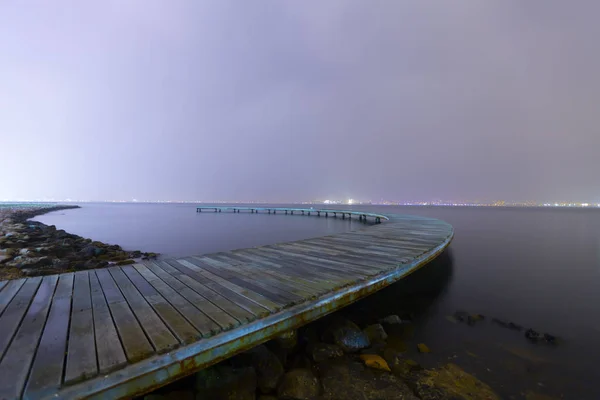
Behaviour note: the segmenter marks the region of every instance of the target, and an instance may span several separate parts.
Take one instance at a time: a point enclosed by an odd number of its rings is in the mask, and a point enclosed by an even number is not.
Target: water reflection
[[[453,270],[453,259],[451,249],[447,249],[434,260],[419,269],[410,275],[372,295],[367,297],[339,312],[345,316],[361,325],[371,324],[389,315],[398,315],[404,320],[419,318],[430,313],[435,309],[443,295],[447,290],[452,280]]]

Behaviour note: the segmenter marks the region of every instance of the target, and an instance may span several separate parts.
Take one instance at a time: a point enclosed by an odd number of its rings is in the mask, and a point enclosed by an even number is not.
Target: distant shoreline
[[[479,208],[510,209],[581,209],[600,210],[600,203],[564,203],[557,205],[551,204],[545,205],[539,204],[535,205],[517,204],[513,205],[473,204],[406,204],[362,203],[346,204],[342,203],[336,204],[317,202],[290,202],[286,203],[278,202],[235,202],[217,201],[213,202],[203,201],[79,201],[77,202],[59,202],[67,207],[77,208],[81,206],[70,207],[69,204],[139,204],[195,204],[202,205],[206,204],[215,205],[297,205],[324,206],[336,208],[341,207],[345,208],[352,207],[400,207],[423,208]],[[49,204],[58,204],[54,202],[27,201],[17,202],[12,202],[0,201],[0,210],[6,205],[24,205],[33,206],[38,205],[43,206]]]

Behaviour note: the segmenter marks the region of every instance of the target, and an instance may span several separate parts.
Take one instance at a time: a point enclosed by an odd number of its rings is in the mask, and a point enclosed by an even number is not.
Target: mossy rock
[[[448,398],[452,398],[468,400],[498,400],[500,399],[489,386],[466,372],[456,365],[450,363],[441,368],[429,370],[424,370],[418,381],[419,391],[432,389],[436,391],[441,391],[446,394]]]
[[[116,263],[117,266],[121,266],[133,264],[136,262],[133,260],[130,259],[126,260],[120,261]]]

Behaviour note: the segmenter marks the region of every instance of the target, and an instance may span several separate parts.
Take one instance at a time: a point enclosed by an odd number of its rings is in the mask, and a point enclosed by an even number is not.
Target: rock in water
[[[532,329],[528,329],[525,333],[525,337],[531,341],[537,342],[537,341],[541,339],[541,335],[537,332]]]
[[[283,366],[276,355],[269,350],[266,346],[261,345],[248,351],[247,353],[256,372],[258,388],[265,394],[275,390],[284,372]]]
[[[297,332],[296,330],[292,330],[285,332],[276,338],[281,348],[289,350],[291,350],[296,346],[298,341]]]
[[[547,342],[552,344],[556,344],[556,337],[547,333],[545,333],[544,336],[544,338]]]
[[[485,317],[483,315],[479,314],[472,314],[467,317],[467,322],[469,325],[473,325],[477,322],[485,319]]]
[[[458,399],[481,400],[499,400],[500,398],[494,393],[490,387],[473,376],[467,373],[455,364],[447,364],[442,368],[430,370],[424,370],[420,375],[416,383],[416,394],[422,399],[428,398],[439,399]]]
[[[385,360],[380,356],[371,354],[364,354],[360,356],[361,360],[363,360],[366,366],[373,368],[391,372],[391,370],[389,366]]]
[[[401,324],[402,322],[401,318],[397,315],[390,315],[380,320],[379,322],[383,324],[393,325],[396,324]]]
[[[417,346],[420,353],[430,353],[431,351],[425,344],[421,343],[417,344]]]
[[[285,374],[279,387],[277,393],[279,398],[294,400],[311,400],[318,396],[320,391],[320,386],[317,379],[309,369],[293,369]]]
[[[322,343],[318,342],[308,348],[308,351],[314,361],[318,363],[328,359],[339,357],[343,355],[344,353],[341,347],[333,344]]]
[[[333,322],[331,326],[327,330],[325,334],[325,339],[331,339],[333,343],[341,347],[344,352],[352,353],[368,347],[370,346],[370,341],[367,335],[363,332],[360,329],[357,325],[347,319],[339,318]]]
[[[383,327],[381,324],[373,324],[375,325],[371,325],[364,329],[364,332],[368,337],[372,344],[373,343],[379,342],[383,342],[386,340],[388,336]]]
[[[326,361],[318,366],[319,375],[323,388],[323,395],[318,399],[329,400],[353,399],[370,400],[419,400],[414,395],[408,386],[389,372],[367,368],[363,365],[349,358],[349,355],[342,358]]]
[[[200,371],[196,375],[196,387],[197,395],[196,400],[229,400],[233,399],[246,400],[255,400],[257,384],[256,371],[251,367],[243,367],[235,368],[229,365],[223,364],[218,364],[214,366]]]

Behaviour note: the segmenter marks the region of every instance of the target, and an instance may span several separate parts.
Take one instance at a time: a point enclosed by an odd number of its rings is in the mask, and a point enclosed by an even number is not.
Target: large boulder
[[[325,332],[323,337],[325,342],[331,342],[339,346],[345,352],[349,353],[356,352],[362,349],[369,347],[371,343],[368,336],[355,324],[353,322],[343,318],[335,318]]]
[[[197,394],[196,399],[201,400],[255,400],[256,395],[257,381],[256,373],[254,368],[248,366],[244,367],[236,367],[225,364],[219,364],[200,371],[195,375],[195,386]]]
[[[385,342],[388,336],[383,327],[381,324],[373,324],[375,325],[370,325],[365,328],[364,332],[372,343]]]
[[[279,382],[284,373],[284,368],[278,357],[265,346],[263,344],[248,351],[242,355],[242,358],[246,358],[248,361],[255,369],[257,378],[257,385],[261,392],[266,394],[276,390]]]
[[[441,368],[426,370],[422,371],[416,381],[416,386],[415,390],[421,399],[457,399],[480,400],[499,400],[500,398],[489,386],[466,372],[456,365],[450,363]]]
[[[391,400],[418,400],[409,387],[399,379],[388,372],[367,368],[362,364],[353,360],[347,356],[344,357],[326,361],[318,365],[319,376],[323,387],[323,394],[321,398],[325,400],[351,399],[364,400],[378,400],[382,399]]]
[[[293,369],[285,374],[279,387],[277,393],[279,398],[283,400],[311,400],[316,398],[320,392],[320,385],[318,380],[310,369],[302,368]]]
[[[314,362],[318,363],[328,359],[334,358],[338,357],[343,356],[344,352],[340,346],[333,344],[317,342],[309,346],[307,350]]]

